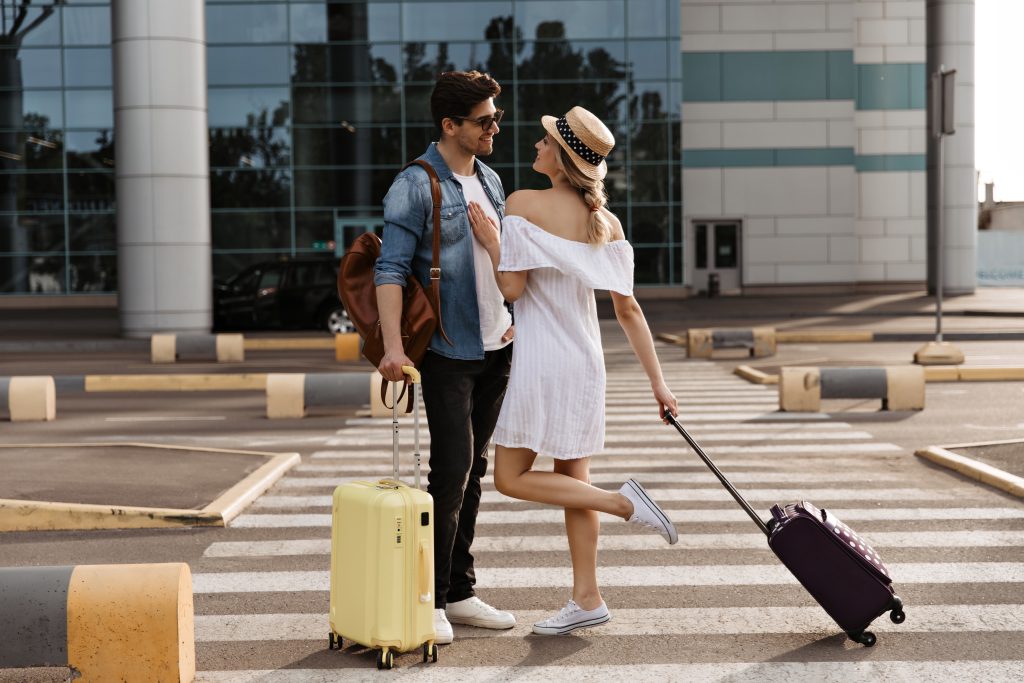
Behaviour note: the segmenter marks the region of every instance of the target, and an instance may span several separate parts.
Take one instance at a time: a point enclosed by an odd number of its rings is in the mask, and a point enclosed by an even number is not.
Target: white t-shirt
[[[497,286],[494,275],[494,270],[490,257],[485,248],[473,237],[473,248],[477,294],[481,332],[484,350],[491,351],[504,347],[511,342],[502,341],[501,337],[512,324],[511,316],[504,304],[504,299]],[[453,174],[463,188],[463,195],[468,206],[469,202],[476,202],[495,223],[500,225],[500,219],[485,191],[477,175],[467,176]]]

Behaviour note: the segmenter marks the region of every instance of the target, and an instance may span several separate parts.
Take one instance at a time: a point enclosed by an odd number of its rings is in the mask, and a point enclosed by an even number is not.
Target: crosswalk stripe
[[[939,490],[886,488],[872,489],[746,489],[743,496],[749,501],[767,503],[811,498],[819,503],[834,501],[859,501],[883,499],[892,500],[920,500],[929,501],[946,500],[952,497],[951,493]],[[732,500],[730,494],[720,486],[711,488],[659,489],[651,488],[648,492],[658,502],[683,501],[719,502]],[[288,496],[268,495],[262,497],[253,504],[253,508],[286,508],[331,507],[333,498],[329,495],[313,496]],[[520,502],[496,491],[482,491],[481,502],[485,504]],[[617,483],[624,481],[621,476]]]
[[[549,683],[553,681],[643,681],[647,683],[722,683],[726,681],[808,683],[844,681],[885,681],[889,683],[945,683],[949,681],[985,681],[989,683],[1006,683],[1024,680],[1024,661],[879,661],[745,662],[596,665],[541,665],[446,667],[438,664],[427,666],[403,666],[387,672],[388,680],[413,679],[419,683],[456,683],[460,681],[514,681],[518,683]],[[299,669],[199,672],[195,683],[328,683],[369,680],[368,671],[357,668]],[[591,633],[599,636],[605,634],[606,625]],[[465,637],[460,628],[459,637]]]
[[[872,532],[868,540],[874,548],[945,548],[1024,547],[1024,531],[972,531],[877,532]],[[676,545],[668,546],[661,537],[653,534],[633,535],[605,535],[600,537],[599,546],[601,550],[655,550],[661,551],[728,549],[759,550],[767,548],[764,534],[752,533],[748,534],[683,534]],[[330,554],[331,541],[327,539],[214,542],[204,552],[203,557],[254,557],[324,555]],[[567,550],[568,544],[565,535],[526,536],[478,536],[474,539],[473,552],[538,552]]]
[[[859,454],[876,453],[890,453],[903,452],[902,448],[894,444],[881,442],[868,443],[860,442],[848,444],[837,443],[819,444],[767,444],[742,446],[738,445],[724,445],[703,447],[704,451],[709,454],[743,454],[760,453],[765,454],[834,453],[855,453]],[[684,443],[673,446],[639,446],[606,448],[594,457],[634,456],[645,455],[655,456],[688,453],[688,448]],[[392,444],[376,446],[366,446],[364,450],[374,450],[392,453]],[[328,442],[328,445],[339,445]]]
[[[866,481],[883,482],[903,481],[905,477],[894,473],[834,472],[771,472],[730,472],[728,476],[733,483],[768,482],[809,482],[862,483]],[[391,473],[391,466],[384,467],[384,463],[377,463],[377,466],[365,464],[347,464],[335,465],[309,464],[296,467],[293,471],[305,472],[368,473],[372,477]],[[648,472],[642,475],[660,483],[719,483],[716,477],[709,471],[681,472]],[[590,475],[591,481],[596,483],[623,482],[622,475],[619,471],[606,472],[594,467]],[[629,467],[651,467],[660,466],[679,467],[679,462],[652,461],[648,462],[633,460],[628,463]],[[614,463],[617,470],[625,470],[622,463]],[[299,477],[287,477],[288,479],[302,479]],[[493,478],[485,477],[484,481]]]
[[[729,406],[733,411],[717,413],[688,413],[682,410],[677,417],[683,423],[747,421],[764,420],[768,421],[797,422],[817,420],[828,421],[831,416],[827,413],[789,412],[763,412],[760,407],[737,413],[734,406]],[[606,424],[633,423],[649,424],[652,428],[663,427],[652,409],[645,412],[615,413],[610,412],[606,414]],[[380,426],[391,422],[391,418],[348,418],[344,424],[354,426]],[[413,422],[412,417],[399,417],[399,424],[411,426]]]
[[[705,426],[698,425],[687,431],[696,437],[705,432],[716,432],[724,430],[733,431],[792,432],[807,430],[812,432],[852,430],[850,423],[838,422],[782,423],[716,423]],[[381,435],[382,430],[388,435],[392,424],[390,419],[380,419],[374,427],[347,427],[334,431],[338,435],[369,436]],[[625,425],[619,425],[608,431],[610,433],[644,431],[649,431],[651,427],[644,425],[629,426]]]
[[[842,633],[840,629],[819,606],[766,607],[623,609],[611,608],[612,620],[588,633],[595,636],[789,634]],[[871,625],[880,638],[899,636],[906,633],[936,633],[969,631],[992,632],[1011,632],[1024,630],[1024,605],[997,605],[925,605],[907,608],[907,620],[897,627],[880,618]],[[279,640],[325,640],[329,628],[328,614],[198,615],[194,618],[196,642],[225,642]],[[456,626],[456,639],[470,638],[519,637],[529,635],[531,624],[551,616],[551,611],[516,611],[517,627],[501,631]]]
[[[598,583],[603,587],[786,585],[798,583],[785,567],[777,563],[768,565],[739,565],[601,566],[597,568]],[[281,571],[277,572],[245,572],[197,573],[193,575],[193,590],[195,594],[238,592],[298,592],[327,590],[329,585],[329,571]],[[951,563],[913,563],[888,565],[889,573],[899,585],[923,583],[949,584],[956,583],[1024,583],[1024,563],[1000,562]],[[566,567],[477,567],[477,587],[484,588],[572,587],[572,571]]]
[[[935,521],[958,520],[1015,520],[1024,519],[1024,508],[880,508],[865,509],[831,509],[834,515],[845,522],[864,521]],[[231,527],[246,528],[330,527],[331,514],[250,514],[241,515],[231,522]],[[496,511],[482,510],[478,515],[477,524],[522,524],[563,523],[563,511],[559,509],[534,509],[519,511]],[[664,511],[673,523],[731,523],[750,522],[743,511],[736,509],[708,510],[702,509],[669,509]],[[626,523],[616,517],[604,515],[601,523]]]
[[[861,431],[838,432],[833,430],[820,432],[750,432],[732,433],[726,432],[694,434],[694,438],[703,443],[717,441],[768,441],[825,440],[829,441],[848,440],[869,440],[874,438],[871,434]],[[329,439],[325,444],[329,446],[374,446],[392,448],[392,442],[389,434],[378,433],[371,436],[354,436],[346,435]],[[644,443],[683,443],[677,433],[647,434],[643,437]],[[636,438],[626,435],[618,435],[613,431],[606,436],[605,444],[634,443]],[[430,443],[429,437],[421,434],[421,445],[425,446]]]

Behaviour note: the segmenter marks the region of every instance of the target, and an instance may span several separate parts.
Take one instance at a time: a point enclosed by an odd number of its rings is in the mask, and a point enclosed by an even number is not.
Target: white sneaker
[[[665,513],[649,496],[643,487],[633,479],[629,479],[618,491],[633,503],[634,511],[628,522],[658,531],[671,545],[676,543],[678,539],[677,531]]]
[[[595,626],[608,622],[612,616],[603,600],[599,607],[592,610],[583,610],[571,599],[566,606],[559,611],[556,615],[533,625],[533,633],[543,635],[562,635],[567,634],[577,629]]]
[[[454,637],[452,627],[448,620],[444,609],[434,609],[434,624],[435,636],[434,643],[440,645],[452,643]]]
[[[453,623],[462,624],[491,629],[506,629],[513,628],[516,623],[515,616],[508,612],[498,610],[474,596],[465,600],[447,604],[446,611],[448,619]]]

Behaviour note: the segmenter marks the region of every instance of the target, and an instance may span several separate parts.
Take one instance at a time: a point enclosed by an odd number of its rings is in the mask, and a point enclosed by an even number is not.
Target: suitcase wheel
[[[876,641],[876,637],[871,631],[864,631],[859,633],[847,633],[850,639],[867,647],[871,647],[875,645]]]
[[[423,662],[425,663],[429,661],[433,663],[437,663],[438,650],[436,644],[428,643],[423,643]]]
[[[383,648],[383,650],[378,651],[377,658],[377,669],[394,669],[394,652]]]
[[[342,637],[336,635],[333,631],[329,633],[329,650],[338,650],[342,649]]]
[[[894,597],[891,605],[890,618],[893,623],[899,624],[906,620],[905,613],[902,608],[904,607],[902,601],[899,597],[895,596]]]

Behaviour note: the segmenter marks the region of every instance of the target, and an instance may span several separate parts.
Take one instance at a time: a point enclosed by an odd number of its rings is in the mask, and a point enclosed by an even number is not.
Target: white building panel
[[[728,168],[723,170],[723,199],[725,214],[738,215],[827,215],[827,174],[822,173],[820,168],[785,167],[781,168]]]
[[[776,33],[775,38],[775,50],[847,50],[852,49],[854,42],[853,30],[844,31]]]
[[[889,263],[885,264],[886,279],[890,281],[925,281],[927,273],[926,263],[922,262],[920,263]]]
[[[881,0],[874,2],[869,2],[865,0],[852,0],[853,10],[853,16],[856,18],[883,18],[885,15],[885,2]]]
[[[747,218],[743,223],[743,233],[745,237],[770,237],[777,235],[776,224],[776,219],[772,218]]]
[[[850,100],[835,100],[833,101],[807,101],[789,102],[781,101],[776,103],[775,110],[775,118],[781,120],[815,120],[819,119],[832,120],[839,122],[847,122],[854,116],[854,102]]]
[[[924,19],[926,15],[926,3],[922,0],[916,0],[902,1],[890,0],[885,3],[885,12],[886,16],[894,18],[917,18]]]
[[[780,216],[776,221],[776,230],[779,235],[847,235],[853,232],[853,221],[852,216],[830,216],[796,217]]]
[[[886,221],[886,234],[893,236],[903,235],[912,236],[923,236],[926,231],[926,221],[923,219],[894,219]]]
[[[879,64],[884,63],[885,57],[884,48],[879,46],[861,46],[859,45],[854,48],[854,62],[857,64]]]
[[[849,31],[854,24],[854,12],[855,2],[844,1],[830,3],[827,8],[827,25],[830,30],[845,30]]]
[[[743,285],[755,285],[776,284],[776,268],[774,265],[754,264],[745,264],[743,274]]]
[[[827,146],[827,126],[825,121],[773,121],[763,122],[723,123],[723,143],[725,148],[818,148]]]
[[[688,216],[700,216],[715,217],[723,215],[723,170],[718,168],[696,169],[684,168],[682,173],[684,188],[684,195],[685,209]]]
[[[909,186],[909,174],[904,172],[872,172],[859,174],[860,185],[858,215],[867,218],[906,217],[910,215]]]
[[[910,154],[910,131],[906,129],[892,128],[877,129],[863,128],[859,132],[859,139],[856,151],[860,154],[871,155]]]
[[[827,26],[827,13],[825,4],[762,4],[758,5],[722,5],[722,23],[724,31],[792,31],[825,30]]]
[[[910,44],[909,21],[902,19],[858,19],[856,26],[856,36],[857,44],[862,46],[904,44]]]
[[[699,32],[720,32],[721,30],[719,6],[717,4],[701,5],[683,2],[680,8],[680,19],[683,35]]]
[[[857,280],[858,268],[852,264],[819,264],[815,265],[781,264],[777,268],[777,284],[826,283],[853,282]]]
[[[687,122],[706,121],[768,120],[774,119],[774,108],[771,102],[701,102],[697,103],[684,103],[682,107],[682,120]]]
[[[909,22],[909,42],[914,45],[925,44],[927,39],[926,27],[926,23],[925,19],[911,19]],[[973,34],[970,41],[973,45]],[[973,5],[971,9],[973,17]],[[972,34],[973,32],[973,23],[972,25]]]
[[[857,175],[853,167],[829,167],[827,172],[829,188],[829,207],[828,211],[829,215],[852,216],[856,214],[856,199]]]
[[[681,140],[683,149],[705,149],[722,147],[723,142],[722,133],[722,124],[717,122],[688,122],[684,120],[682,124],[682,136]]]
[[[861,237],[875,235],[885,235],[885,221],[881,220],[867,220],[859,219],[854,221],[854,234]]]
[[[828,261],[828,238],[824,236],[818,237],[800,236],[802,237],[749,237],[744,240],[744,244],[751,263],[759,262],[780,264],[789,263],[820,263]]]
[[[878,112],[883,115],[878,123],[872,122],[870,125],[877,127],[894,127],[917,128],[925,130],[927,123],[927,117],[924,110],[889,110],[882,112]]]
[[[727,51],[732,52],[755,51],[771,51],[774,45],[772,33],[702,33],[700,34],[682,34],[680,42],[682,52],[706,52]]]
[[[855,128],[852,119],[840,121],[828,121],[828,147],[854,147],[856,139],[855,132]]]
[[[915,45],[899,46],[888,46],[884,48],[885,62],[894,64],[909,63],[926,63],[926,47],[920,43]]]
[[[903,237],[868,237],[860,240],[861,244],[861,262],[870,263],[907,262],[910,258],[909,238]]]
[[[828,237],[828,261],[831,263],[857,263],[859,260],[859,240],[851,236],[842,236],[837,235]]]
[[[920,171],[918,172],[911,172],[909,179],[911,216],[917,218],[925,218],[927,213],[927,194],[926,171]]]
[[[924,262],[927,257],[927,237],[923,236],[918,236],[910,237],[910,257],[912,262]]]

